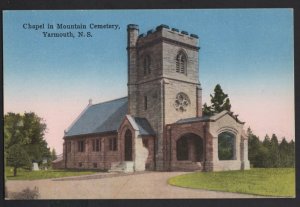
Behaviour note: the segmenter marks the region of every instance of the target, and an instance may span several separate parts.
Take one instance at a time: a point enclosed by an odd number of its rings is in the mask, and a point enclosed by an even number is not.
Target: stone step
[[[134,163],[132,162],[123,162],[119,163],[113,163],[110,170],[108,171],[111,172],[126,172],[124,173],[134,172]]]

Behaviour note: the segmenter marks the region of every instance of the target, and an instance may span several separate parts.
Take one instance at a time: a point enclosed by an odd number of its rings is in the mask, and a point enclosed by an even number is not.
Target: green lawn
[[[221,191],[242,193],[259,195],[272,196],[295,197],[295,168],[255,168],[254,169],[243,171],[236,171],[214,172],[199,172],[182,175],[170,178],[168,181],[169,184],[177,186],[191,188],[212,190]]]
[[[6,176],[8,180],[34,180],[41,179],[56,178],[73,176],[86,175],[94,174],[100,171],[86,170],[52,170],[54,169],[35,171],[29,171],[21,168],[17,170],[17,176],[15,177],[13,176],[13,172],[12,168],[8,167],[5,167]]]

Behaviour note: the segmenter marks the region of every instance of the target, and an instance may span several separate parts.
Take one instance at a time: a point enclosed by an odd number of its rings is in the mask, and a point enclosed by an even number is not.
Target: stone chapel
[[[54,163],[56,167],[67,168],[97,169],[101,170],[129,172],[150,170],[165,171],[215,171],[249,169],[248,150],[248,142],[247,137],[243,129],[244,123],[239,120],[230,112],[226,111],[210,116],[202,116],[202,91],[199,79],[199,53],[198,36],[166,25],[161,25],[143,34],[139,34],[139,25],[129,24],[127,28],[128,39],[127,43],[128,65],[128,96],[102,103],[94,104],[90,101],[88,105],[64,133],[63,155],[60,162]]]

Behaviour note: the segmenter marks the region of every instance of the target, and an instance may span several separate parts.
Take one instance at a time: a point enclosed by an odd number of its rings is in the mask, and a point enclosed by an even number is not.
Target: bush
[[[29,200],[38,199],[40,196],[38,188],[35,186],[33,190],[29,189],[28,187],[22,191],[21,192],[13,193],[11,197],[13,198],[11,199],[20,200]]]

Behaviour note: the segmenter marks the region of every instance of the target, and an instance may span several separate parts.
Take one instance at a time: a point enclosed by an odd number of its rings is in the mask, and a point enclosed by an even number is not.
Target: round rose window
[[[190,102],[190,100],[188,96],[184,93],[181,92],[177,94],[176,97],[175,101],[174,106],[177,111],[181,111],[182,112],[186,111],[188,106],[189,106]]]

